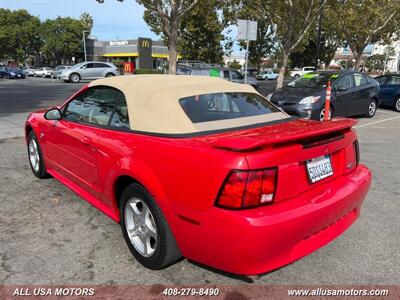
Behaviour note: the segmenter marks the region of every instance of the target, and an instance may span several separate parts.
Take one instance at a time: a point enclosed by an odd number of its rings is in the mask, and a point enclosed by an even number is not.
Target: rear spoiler
[[[214,135],[202,138],[196,138],[196,140],[206,142],[215,148],[226,150],[242,152],[254,150],[258,148],[275,145],[280,145],[289,143],[300,140],[305,141],[310,141],[319,136],[327,136],[327,141],[331,141],[340,136],[340,134],[349,130],[359,121],[346,118],[336,118],[329,121],[323,122],[301,119],[293,121],[272,125],[222,134]]]

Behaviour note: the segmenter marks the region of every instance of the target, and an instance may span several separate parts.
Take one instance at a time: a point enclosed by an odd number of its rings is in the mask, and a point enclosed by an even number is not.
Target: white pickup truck
[[[295,79],[299,78],[299,77],[304,75],[305,74],[316,71],[316,68],[311,66],[308,66],[304,67],[300,70],[294,70],[290,72],[290,76]]]

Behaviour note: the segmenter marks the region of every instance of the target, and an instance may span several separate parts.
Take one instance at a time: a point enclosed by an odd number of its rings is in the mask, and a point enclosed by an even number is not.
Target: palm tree
[[[80,15],[80,20],[83,25],[84,29],[85,30],[89,32],[89,35],[91,31],[93,26],[93,18],[89,13],[85,12]]]

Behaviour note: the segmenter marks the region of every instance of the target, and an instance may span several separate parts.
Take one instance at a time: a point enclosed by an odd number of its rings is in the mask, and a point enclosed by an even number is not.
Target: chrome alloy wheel
[[[400,112],[400,99],[399,97],[396,101],[396,102],[395,106],[396,110]]]
[[[29,157],[31,165],[35,172],[38,172],[40,167],[40,158],[38,146],[36,141],[32,138],[29,142]]]
[[[130,198],[125,207],[125,222],[126,230],[128,234],[130,240],[136,251],[140,254],[145,257],[149,257],[153,255],[156,249],[157,245],[157,230],[155,224],[154,218],[148,206],[141,200],[137,198]]]
[[[320,113],[320,121],[324,121],[325,113],[325,109],[322,109]],[[329,111],[328,116],[328,120],[332,119],[331,118],[331,111]]]
[[[375,101],[373,101],[369,104],[368,111],[370,116],[373,116],[375,113],[376,109],[376,105]]]
[[[70,78],[73,83],[77,83],[81,80],[80,79],[79,75],[74,73],[74,74],[71,75]]]

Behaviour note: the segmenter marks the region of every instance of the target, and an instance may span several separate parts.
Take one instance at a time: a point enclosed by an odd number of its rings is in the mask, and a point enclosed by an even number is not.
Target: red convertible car
[[[267,272],[299,259],[326,244],[344,232],[357,218],[371,182],[371,172],[359,162],[359,150],[353,120],[340,118],[322,122],[292,118],[274,106],[250,86],[228,82],[222,79],[190,76],[156,75],[139,75],[108,78],[94,81],[82,88],[61,106],[31,113],[26,122],[26,138],[30,163],[33,173],[40,178],[51,176],[57,179],[121,225],[124,237],[131,252],[142,265],[151,269],[160,269],[178,261],[182,257],[232,273],[249,275]]]

